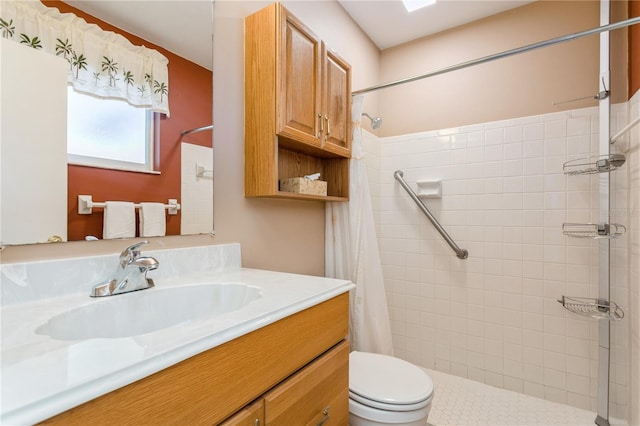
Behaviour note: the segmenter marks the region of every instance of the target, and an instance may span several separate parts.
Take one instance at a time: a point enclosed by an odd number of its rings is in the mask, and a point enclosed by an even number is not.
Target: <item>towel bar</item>
[[[94,202],[91,195],[78,195],[78,214],[92,214],[92,208],[103,208],[107,205],[103,202]],[[168,210],[168,215],[176,215],[181,207],[177,200],[178,199],[169,199],[167,204],[163,206]],[[140,204],[134,204],[134,208],[140,208]]]

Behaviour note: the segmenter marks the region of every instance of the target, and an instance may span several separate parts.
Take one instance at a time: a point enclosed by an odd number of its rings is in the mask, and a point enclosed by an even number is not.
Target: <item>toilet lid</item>
[[[351,392],[371,401],[385,404],[402,405],[411,405],[423,403],[430,398],[433,392],[433,384],[426,372],[414,365],[403,360],[385,355],[354,351],[350,353],[349,380],[349,387]]]

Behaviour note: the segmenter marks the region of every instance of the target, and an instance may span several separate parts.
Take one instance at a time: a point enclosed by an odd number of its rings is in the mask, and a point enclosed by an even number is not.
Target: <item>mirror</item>
[[[170,116],[155,114],[154,130],[156,141],[154,173],[146,173],[106,169],[69,164],[64,166],[67,172],[66,192],[49,190],[48,174],[34,172],[34,162],[24,158],[12,159],[5,148],[7,136],[2,132],[2,165],[14,163],[16,169],[31,170],[31,175],[37,175],[36,183],[58,201],[66,198],[65,231],[58,233],[64,242],[102,237],[104,210],[100,205],[89,214],[79,214],[79,195],[90,195],[94,204],[108,201],[153,202],[169,205],[172,198],[181,206],[175,215],[167,208],[166,221],[166,235],[183,235],[209,233],[213,232],[213,160],[212,104],[213,92],[212,63],[212,0],[180,1],[69,1],[63,2],[42,0],[44,6],[57,8],[64,13],[71,12],[105,30],[123,34],[136,46],[141,45],[157,50],[169,60],[169,100]],[[27,228],[36,228],[52,216],[51,208],[39,207],[17,209],[15,204],[7,201],[3,194],[0,212],[2,218],[2,245],[46,242],[53,234],[28,235],[29,231],[17,232],[7,239],[8,230],[13,228],[4,218],[23,218]],[[13,177],[3,169],[3,193]],[[9,121],[3,92],[3,125]],[[34,96],[29,102],[36,105],[38,99]],[[24,134],[18,134],[18,138],[25,140]],[[19,34],[15,34],[14,40],[19,40]],[[3,73],[7,62],[3,60]],[[136,222],[140,214],[136,211]],[[137,229],[136,236],[142,236]]]

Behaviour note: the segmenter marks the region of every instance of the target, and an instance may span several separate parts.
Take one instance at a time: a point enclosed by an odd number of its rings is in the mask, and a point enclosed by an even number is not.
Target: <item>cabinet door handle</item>
[[[319,113],[318,116],[320,123],[320,131],[317,136],[319,139],[321,136],[324,132],[324,121],[321,113]]]
[[[330,415],[329,414],[330,406],[328,406],[323,409],[322,413],[324,417],[318,422],[317,426],[321,426],[328,420],[329,420]]]
[[[330,120],[327,114],[325,114],[324,119],[326,120],[327,124],[327,132],[325,136],[325,139],[328,139],[331,133]]]
[[[254,424],[254,426],[260,426],[260,422],[259,418],[256,418]]]

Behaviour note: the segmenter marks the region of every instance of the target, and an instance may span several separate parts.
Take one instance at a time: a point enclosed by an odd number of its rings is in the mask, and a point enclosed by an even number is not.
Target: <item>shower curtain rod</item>
[[[563,36],[532,44],[495,54],[472,60],[455,65],[443,68],[432,72],[373,86],[367,88],[352,92],[353,96],[394,86],[458,70],[514,55],[564,42],[591,35],[626,27],[640,23],[640,17],[636,17],[626,20]]]
[[[211,125],[203,126],[198,128],[182,131],[181,132],[181,136],[183,136],[188,134],[195,133],[207,130],[209,130],[213,129],[213,124]]]

